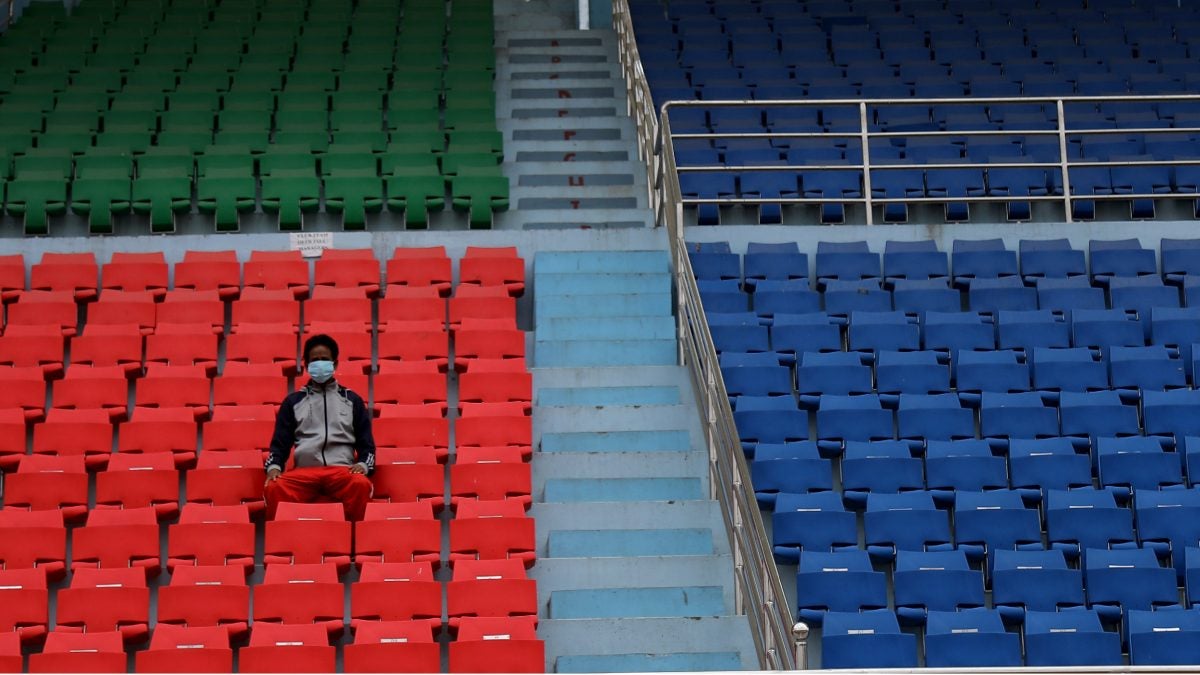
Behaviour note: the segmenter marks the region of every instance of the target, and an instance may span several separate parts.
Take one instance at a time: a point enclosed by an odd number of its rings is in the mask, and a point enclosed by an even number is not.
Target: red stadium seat
[[[524,460],[528,461],[532,454],[532,417],[525,415],[476,415],[459,418],[455,423],[456,447],[472,446],[488,447],[512,446],[521,448]]]
[[[76,300],[85,302],[94,299],[97,295],[99,268],[93,253],[68,253],[44,252],[40,262],[33,265],[31,269],[30,288],[34,290],[67,291],[71,292]]]
[[[258,450],[264,452],[268,449],[273,432],[278,404],[273,405],[241,406],[222,406],[213,410],[213,419],[204,426],[202,446],[205,451],[210,450],[235,451],[242,450]]]
[[[381,368],[386,361],[413,362],[428,361],[433,363],[442,371],[448,370],[449,338],[443,327],[411,327],[395,322],[391,322],[383,327],[378,334],[378,355]]]
[[[314,289],[313,295],[305,304],[305,323],[321,322],[358,324],[361,331],[370,331],[372,318],[371,300],[366,297],[357,288],[344,288],[328,286],[320,286]],[[310,333],[315,331],[305,330]]]
[[[26,413],[18,408],[8,408],[0,407],[0,471],[13,471],[25,454]],[[0,392],[5,385],[4,380],[0,380]]]
[[[154,363],[148,365],[145,376],[137,381],[135,389],[135,406],[157,408],[186,408],[191,410],[195,419],[199,420],[207,418],[210,414],[211,382],[204,367],[199,365],[170,365]]]
[[[535,673],[545,672],[544,643],[536,636],[536,617],[521,616],[500,618],[470,617],[462,619],[457,640],[451,643],[449,649],[449,672],[454,673],[522,672]]]
[[[16,509],[61,511],[63,519],[69,522],[78,522],[84,519],[88,512],[88,477],[83,455],[60,456],[35,454],[22,456],[15,473],[6,476],[4,495],[5,509]]]
[[[82,455],[89,470],[103,470],[112,454],[113,428],[108,412],[97,409],[72,410],[62,409],[50,409],[44,421],[34,426],[33,437],[33,454]]]
[[[119,366],[125,371],[127,377],[137,377],[141,375],[144,343],[146,339],[139,328],[133,325],[94,325],[89,323],[84,329],[83,334],[72,339],[71,344],[71,365],[112,366]]]
[[[460,262],[459,283],[467,285],[492,286],[500,286],[505,288],[509,295],[517,298],[523,294],[525,287],[525,260],[518,256],[516,247],[503,247],[491,248],[468,246]]]
[[[338,368],[335,372],[335,378],[338,383],[360,395],[365,403],[369,402],[370,383],[372,376],[361,371],[356,363],[348,368],[340,363]]]
[[[376,405],[383,404],[413,404],[436,403],[441,405],[441,415],[445,415],[447,396],[447,376],[437,371],[419,373],[409,372],[393,367],[398,363],[381,361],[379,371],[374,378],[374,401]]]
[[[265,474],[262,451],[258,450],[220,451],[207,449],[198,456],[196,468],[188,472],[185,498],[188,503],[207,504],[219,506],[246,505],[253,518],[259,518],[264,511],[263,489]],[[210,429],[205,429],[206,443]],[[211,428],[217,421],[207,425]]]
[[[279,504],[275,519],[266,522],[263,564],[331,563],[336,565],[339,575],[343,574],[350,568],[352,525],[346,520],[344,510],[340,503],[296,503],[284,502]]]
[[[114,251],[109,262],[101,268],[101,288],[128,291],[149,291],[158,299],[162,298],[168,290],[169,269],[163,253],[158,251],[139,253]]]
[[[76,573],[82,570],[97,568],[105,569],[120,568],[140,569],[145,579],[157,576],[161,567],[161,557],[159,543],[159,527],[155,510],[150,507],[127,509],[94,509],[88,513],[86,525],[73,531],[72,571]]]
[[[513,500],[467,500],[460,503],[456,516],[450,523],[450,560],[452,565],[459,560],[480,560],[513,558],[521,560],[526,567],[531,567],[536,560],[536,553],[534,520],[526,516],[522,504]]]
[[[447,585],[447,608],[451,630],[456,631],[465,617],[492,617],[531,616],[536,619],[538,611],[537,582],[529,579],[522,561],[514,559],[498,560],[462,560],[455,564],[451,581]]]
[[[287,290],[298,300],[308,297],[310,284],[309,265],[299,250],[273,251],[252,250],[249,259],[244,266],[244,287],[249,288],[261,288],[271,290]]]
[[[327,334],[335,339],[339,348],[339,369],[354,369],[362,373],[370,372],[372,368],[372,346],[373,338],[369,322],[365,327],[358,323],[306,322],[304,339],[319,334]],[[360,393],[365,395],[367,390],[363,389]]]
[[[480,358],[469,362],[467,372],[480,373],[525,373],[529,370],[524,358]]]
[[[6,254],[0,256],[0,302],[7,303],[16,299],[22,291],[27,289],[24,258],[22,254]]]
[[[104,410],[114,423],[128,418],[129,383],[126,371],[122,368],[115,366],[98,366],[74,365],[67,369],[64,378],[53,385],[53,409]]]
[[[529,372],[519,373],[508,373],[469,371],[459,375],[459,398],[460,412],[463,403],[481,403],[514,402],[523,403],[526,414],[531,411],[532,391],[532,376]],[[458,335],[463,335],[461,330]]]
[[[20,413],[23,421],[35,421],[44,418],[46,403],[46,384],[42,369],[37,366],[0,367],[0,409],[10,413],[15,412]],[[24,443],[22,438],[19,444],[14,442],[13,446],[19,445],[24,454]],[[3,343],[0,337],[0,347]]]
[[[168,324],[180,324],[192,326],[205,326],[215,335],[223,332],[225,322],[224,311],[224,301],[216,290],[177,289],[167,293],[162,302],[156,306],[156,326],[161,327]]]
[[[526,355],[526,332],[514,329],[480,329],[465,327],[455,333],[455,368],[460,372],[467,371],[474,361],[482,359],[524,359]]]
[[[179,514],[179,474],[173,457],[165,453],[119,453],[113,455],[105,471],[96,473],[96,508],[131,508],[152,507],[156,513],[159,521],[174,519]]]
[[[456,331],[467,319],[513,319],[515,328],[516,307],[515,299],[507,294],[504,288],[465,285],[458,288],[456,294],[449,301],[449,323],[451,331]]]
[[[244,572],[236,566],[216,565],[203,565],[195,566],[179,565],[173,571],[169,586],[160,587],[158,593],[158,625],[168,624],[195,627],[220,626],[228,632],[231,640],[243,640],[248,632],[250,600],[250,589],[247,585]]]
[[[66,572],[66,531],[62,512],[58,510],[27,511],[17,508],[0,509],[0,568],[8,570],[27,569],[37,569],[50,582],[62,580]]]
[[[204,324],[181,324],[167,323],[158,325],[155,334],[145,337],[146,363],[189,366],[196,365],[203,367],[207,376],[215,376],[217,369],[219,336]],[[76,338],[76,343],[83,338]]]
[[[231,322],[235,331],[239,325],[255,323],[282,325],[288,326],[295,332],[299,331],[301,303],[294,299],[291,292],[286,290],[266,290],[248,286],[239,299],[231,303]]]
[[[254,587],[253,592],[254,621],[256,626],[260,623],[315,624],[323,628],[331,639],[337,639],[344,632],[344,587],[338,580],[336,565],[332,563],[311,564],[267,564],[263,583]]]
[[[136,673],[232,673],[233,655],[228,632],[221,627],[187,627],[160,623],[156,627],[150,641],[149,649],[135,653]]]
[[[233,362],[257,364],[273,364],[278,367],[278,372],[286,376],[296,373],[299,348],[298,336],[295,330],[288,324],[262,324],[253,323],[236,325],[233,333],[226,336],[226,364]]]
[[[344,647],[344,670],[348,673],[425,673],[438,672],[440,668],[439,644],[435,643],[429,625],[420,621],[375,621],[358,623],[354,643]]]
[[[379,324],[383,325],[392,322],[417,322],[434,324],[441,329],[446,326],[447,300],[438,294],[436,288],[425,286],[389,286],[387,296],[379,300]]]
[[[428,631],[440,627],[442,614],[442,586],[434,577],[430,562],[370,562],[363,565],[360,579],[351,586],[351,610],[352,624],[357,631],[365,624],[381,621],[419,621],[425,623]]]
[[[245,504],[219,506],[209,504],[187,503],[183,507],[178,524],[168,527],[168,568],[173,574],[179,566],[199,566],[226,565],[238,568],[248,575],[253,571],[255,551],[255,526],[251,523],[249,509]]]
[[[241,289],[241,267],[235,251],[189,251],[184,252],[183,260],[174,265],[174,288],[218,292],[221,298],[230,299],[238,296]]]
[[[132,291],[108,290],[101,294],[97,302],[87,305],[87,324],[92,325],[137,325],[145,335],[152,333],[156,324],[157,308],[154,294],[148,291]]]
[[[356,289],[370,298],[378,295],[380,289],[381,273],[380,264],[371,249],[331,249],[324,250],[320,258],[315,261],[314,269],[315,275],[315,285],[319,287],[323,286]],[[314,288],[314,296],[319,290]]]
[[[54,325],[34,326],[10,325],[0,339],[0,366],[31,367],[40,368],[45,379],[60,377],[63,372],[66,341],[59,327]]]
[[[126,656],[121,633],[117,631],[80,633],[55,630],[48,634],[43,652],[29,656],[29,673],[126,673]]]
[[[23,661],[20,636],[13,631],[12,633],[0,633],[0,672],[7,673],[23,673]]]
[[[6,328],[10,331],[16,326],[27,326],[56,327],[63,336],[75,336],[78,325],[78,306],[72,293],[68,291],[31,290],[22,293],[17,300],[8,307]]]
[[[290,391],[287,377],[279,374],[279,366],[272,364],[252,364],[227,361],[222,374],[213,380],[213,403],[215,407],[224,406],[237,406],[278,405]]]
[[[361,565],[374,562],[413,562],[438,563],[440,559],[441,537],[441,523],[435,519],[431,500],[387,503],[374,502],[367,505],[364,520],[355,525],[355,563]]]
[[[373,421],[373,433],[378,448],[404,448],[431,447],[435,449],[439,462],[444,462],[448,455],[449,441],[449,422],[445,418],[425,416],[413,416],[412,411],[395,406],[383,406],[380,411],[380,417]]]
[[[527,509],[531,503],[532,475],[530,464],[523,462],[520,448],[511,446],[484,448],[467,446],[459,449],[456,456],[456,463],[450,467],[450,487],[452,508],[456,510],[463,500],[488,500],[515,499]]]
[[[332,673],[335,669],[335,647],[328,645],[328,637],[319,625],[282,625],[256,622],[250,637],[250,644],[239,651],[239,672],[264,673]]]
[[[407,248],[397,247],[386,264],[386,277],[388,286],[434,287],[441,296],[449,296],[452,280],[451,264],[443,246],[422,248]]]
[[[105,569],[80,568],[74,571],[69,588],[60,590],[57,597],[56,632],[68,631],[89,633],[111,631],[119,631],[126,643],[138,643],[146,640],[149,633],[149,591],[144,573],[135,567]]]
[[[129,421],[121,425],[118,432],[118,452],[125,454],[168,454],[176,468],[185,469],[195,465],[198,430],[194,410],[187,408],[161,408],[135,407]]]
[[[0,569],[0,635],[15,633],[22,644],[31,644],[40,643],[45,638],[48,624],[48,595],[46,574],[41,570],[33,568],[22,569]],[[1,531],[6,535],[11,534],[6,531]]]
[[[436,448],[409,448],[400,450],[384,447],[378,449],[376,455],[376,468],[372,478],[375,499],[396,503],[425,502],[436,511],[440,511],[444,504],[444,467],[436,462],[441,459]],[[426,455],[432,449],[432,463],[425,461]]]

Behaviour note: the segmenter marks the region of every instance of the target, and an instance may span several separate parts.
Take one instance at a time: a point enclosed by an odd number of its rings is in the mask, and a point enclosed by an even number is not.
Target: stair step
[[[613,86],[592,86],[560,87],[556,86],[540,87],[523,86],[511,88],[509,96],[510,100],[566,99],[612,98],[617,96],[617,89]]]
[[[615,340],[638,339],[673,339],[675,335],[675,320],[669,316],[645,316],[641,317],[613,317],[601,319],[587,318],[544,318],[539,320],[535,338],[542,341],[559,340]]]
[[[516,64],[593,64],[610,62],[609,55],[605,53],[585,53],[555,54],[536,51],[523,53],[511,53],[507,56],[509,63]]]
[[[528,119],[543,120],[549,118],[576,119],[606,118],[606,120],[616,115],[616,108],[608,106],[598,106],[596,107],[577,107],[561,109],[547,108],[522,108],[513,110],[508,114],[513,120]],[[504,118],[501,113],[499,117]]]
[[[669,258],[666,251],[540,251],[535,256],[535,273],[630,273],[663,272],[670,271]]]
[[[589,161],[564,161],[560,158],[554,161],[546,162],[533,162],[509,163],[502,166],[506,173],[521,175],[544,175],[585,176],[604,173],[630,175],[634,177],[636,183],[645,187],[645,172],[629,160],[595,162]]]
[[[612,116],[598,117],[572,118],[566,115],[560,117],[557,112],[546,109],[536,109],[546,114],[543,118],[509,119],[505,125],[507,132],[514,135],[521,131],[537,130],[560,130],[569,131],[578,129],[583,130],[592,129],[617,130],[623,134],[627,131],[632,132],[632,127],[625,119]]]
[[[546,482],[557,479],[575,479],[594,478],[598,479],[697,476],[705,476],[707,453],[689,450],[685,451],[607,452],[541,452],[533,467],[533,484],[535,491],[539,491]],[[612,526],[606,520],[591,528]],[[582,526],[582,522],[578,523],[572,522],[572,527]]]
[[[741,670],[742,666],[739,654],[735,651],[708,651],[704,652],[649,653],[559,656],[555,662],[555,672],[562,673],[671,672],[715,672]]]
[[[567,47],[574,48],[605,45],[605,41],[599,37],[569,36],[560,36],[548,35],[544,37],[510,37],[507,43],[508,48],[547,47]]]
[[[587,187],[633,186],[635,182],[634,174],[609,173],[572,175],[568,174],[533,174],[527,173],[518,177],[517,185],[521,187],[553,187],[561,192],[563,188]]]
[[[689,452],[692,448],[690,433],[684,430],[644,430],[642,431],[580,431],[543,433],[541,439],[541,452]]]
[[[591,212],[576,212],[588,214],[588,220],[580,219],[573,221],[558,220],[540,221],[526,221],[521,227],[526,230],[561,230],[584,229],[633,229],[644,228],[648,226],[646,222],[635,220],[610,220],[606,218],[596,216],[597,211]],[[538,211],[531,215],[537,215],[544,212]]]
[[[590,558],[694,555],[699,556],[715,554],[712,530],[703,528],[679,529],[663,529],[634,530],[624,529],[551,531],[548,537],[547,556],[555,558]]]
[[[556,82],[569,81],[582,81],[605,80],[613,78],[613,71],[609,69],[586,69],[546,68],[548,69],[524,70],[510,72],[509,79],[513,81],[527,81],[532,80],[539,81],[543,80]]]
[[[521,129],[513,130],[511,137],[514,141],[556,141],[563,140],[586,141],[618,141],[622,139],[621,129],[616,128],[582,128],[578,129],[562,131],[554,129]]]
[[[660,292],[671,289],[671,276],[665,272],[652,273],[607,274],[601,273],[580,273],[576,274],[556,273],[546,273],[537,275],[536,280],[538,294],[559,295],[583,295],[617,293],[633,293]]]
[[[565,149],[563,150],[521,150],[512,154],[516,162],[623,162],[629,160],[629,153],[624,150],[577,150]]]
[[[549,341],[535,343],[535,362],[538,367],[644,365],[667,365],[677,362],[677,347],[675,339],[670,340],[574,341]]]
[[[543,499],[547,502],[619,502],[642,501],[676,501],[701,499],[705,496],[702,481],[698,478],[679,477],[671,478],[550,479],[545,482]]]
[[[545,640],[547,661],[553,664],[568,656],[641,653],[648,654],[662,654],[684,652],[700,648],[710,651],[736,651],[744,656],[739,669],[755,670],[759,668],[754,645],[745,617],[737,616],[682,618],[638,618],[558,620],[548,619],[539,622],[538,633]]]
[[[629,386],[625,387],[539,388],[536,393],[536,405],[546,407],[601,406],[614,405],[678,405],[680,401],[679,388],[669,386]]]
[[[626,588],[563,590],[552,592],[549,605],[549,619],[561,619],[639,617],[685,617],[720,616],[726,612],[722,588],[711,586],[694,587]]]
[[[520,157],[522,153],[535,152],[544,152],[557,153],[560,159],[565,153],[572,152],[579,156],[573,160],[559,160],[563,161],[586,161],[584,153],[601,152],[619,152],[611,149],[615,145],[612,141],[600,140],[585,140],[565,139],[561,138],[562,131],[555,131],[560,137],[554,140],[512,140],[505,143],[506,153]],[[543,161],[555,161],[552,157]]]
[[[534,302],[537,319],[564,317],[619,317],[644,316],[671,317],[672,297],[669,292],[656,293],[626,294],[617,293],[582,295],[561,295],[546,297],[536,296]]]

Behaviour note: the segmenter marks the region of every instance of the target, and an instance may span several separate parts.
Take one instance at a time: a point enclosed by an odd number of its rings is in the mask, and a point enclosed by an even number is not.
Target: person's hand
[[[366,466],[361,463],[356,463],[350,467],[350,474],[366,475]]]
[[[282,472],[279,468],[275,468],[273,467],[267,471],[267,475],[266,479],[265,484],[268,484],[278,479]]]

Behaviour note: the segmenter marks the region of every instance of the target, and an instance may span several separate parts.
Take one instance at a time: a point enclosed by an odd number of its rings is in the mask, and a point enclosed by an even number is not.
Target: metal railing
[[[661,173],[659,169],[659,130],[656,112],[648,83],[643,70],[633,29],[628,0],[613,0],[613,28],[616,35],[619,61],[626,89],[627,113],[634,121],[639,158],[645,165],[647,176],[647,197],[654,211],[658,210],[659,191],[656,187],[656,182]]]
[[[670,101],[662,105],[656,148],[664,155],[673,154],[676,140],[758,139],[762,140],[813,139],[843,144],[849,156],[858,151],[860,160],[841,163],[731,166],[722,164],[677,167],[674,171],[666,171],[661,157],[654,164],[658,171],[654,181],[660,187],[669,182],[678,183],[679,172],[769,172],[858,171],[860,195],[777,197],[679,197],[683,205],[827,204],[832,202],[863,205],[866,225],[875,223],[874,207],[890,204],[1021,202],[1052,202],[1061,204],[1061,218],[1068,223],[1075,220],[1076,201],[1193,200],[1200,198],[1200,186],[1188,186],[1192,191],[1139,192],[1128,187],[1109,193],[1073,192],[1071,169],[1096,167],[1161,166],[1174,167],[1200,165],[1200,156],[1184,159],[1091,160],[1072,157],[1068,147],[1081,139],[1138,135],[1149,139],[1200,135],[1200,127],[1157,127],[1089,128],[1086,121],[1080,126],[1072,125],[1072,106],[1104,104],[1148,106],[1157,103],[1193,103],[1200,110],[1200,95],[1169,96],[1106,96],[921,99],[917,98],[866,100],[861,99],[729,101]],[[1030,168],[1047,170],[1051,181],[1044,193],[882,197],[874,194],[872,178],[888,171],[923,171],[929,169],[986,170],[998,168]],[[739,108],[784,109],[854,110],[859,128],[840,131],[717,133],[671,133],[668,122],[673,110]],[[956,142],[995,137],[1054,138],[1058,149],[1056,161],[1037,161],[1029,158],[984,162],[964,157],[955,161],[908,163],[871,161],[872,151],[901,139],[942,138]],[[901,131],[871,130],[876,111],[892,108],[984,106],[1001,112],[1006,106],[1043,106],[1054,111],[1045,124],[1054,128],[1012,129],[968,129]],[[664,212],[671,205],[654,201],[659,224],[665,224]]]

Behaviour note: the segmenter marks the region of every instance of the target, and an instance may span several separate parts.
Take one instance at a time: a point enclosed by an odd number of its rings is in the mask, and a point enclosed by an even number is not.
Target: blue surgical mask
[[[322,384],[330,380],[334,372],[334,362],[326,360],[317,360],[309,362],[307,369],[309,375],[313,381]]]

